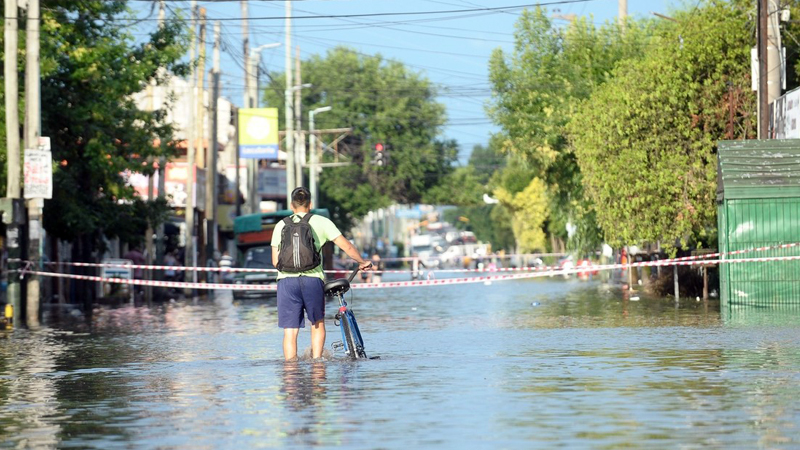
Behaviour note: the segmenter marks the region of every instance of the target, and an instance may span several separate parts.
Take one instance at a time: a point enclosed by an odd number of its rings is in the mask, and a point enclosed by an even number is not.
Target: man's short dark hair
[[[294,207],[308,207],[310,203],[311,197],[310,191],[306,188],[301,186],[294,189],[291,194],[291,202]]]

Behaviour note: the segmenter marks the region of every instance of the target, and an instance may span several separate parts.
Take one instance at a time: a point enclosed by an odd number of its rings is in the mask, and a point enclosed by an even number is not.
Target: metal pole
[[[240,186],[240,174],[239,172],[240,158],[238,146],[235,150],[235,187],[234,191],[235,213],[237,217],[241,215],[241,205],[239,200]],[[239,108],[234,106],[232,109],[232,115],[234,123],[234,142],[238,143],[239,139],[239,132],[238,128],[239,124],[238,118]]]
[[[293,80],[292,75],[291,38],[291,1],[287,0],[285,6],[286,13],[285,30],[286,35],[285,72],[286,83],[285,90],[285,131],[286,143],[285,148],[287,157],[286,162],[286,173],[287,177],[286,194],[286,208],[288,208],[291,201],[291,192],[296,186],[295,174],[294,141],[294,135],[292,95]]]
[[[204,88],[205,72],[206,46],[206,9],[201,7],[199,11],[199,31],[198,64],[197,74],[198,80],[198,86],[197,113],[196,118],[200,150],[196,153],[196,157],[198,169],[204,169],[207,177],[209,176],[206,161],[207,141],[205,133],[205,92]],[[205,203],[203,203],[203,209],[198,214],[198,219],[200,222],[197,227],[198,234],[196,247],[198,260],[204,267],[206,260],[206,247],[201,237],[206,233],[202,230],[204,224],[203,220],[206,216]],[[198,194],[198,207],[201,191],[203,199],[208,193],[205,192],[205,184],[196,183],[196,187]],[[205,274],[199,274],[200,278],[206,279]],[[194,276],[198,276],[196,272]]]
[[[309,112],[309,151],[310,155],[309,180],[309,184],[311,195],[311,203],[313,207],[319,207],[318,200],[317,171],[318,155],[317,150],[315,128],[315,122],[314,118],[317,113],[325,112],[331,110],[330,105],[325,107],[318,108]]]
[[[243,49],[243,54],[245,58],[245,71],[244,76],[245,87],[243,108],[251,108],[250,97],[251,70],[247,64],[250,53],[249,48],[248,8],[248,0],[241,0],[242,29]]]
[[[295,181],[297,186],[304,186],[303,173],[303,169],[302,165],[304,160],[304,141],[302,131],[301,115],[302,105],[302,95],[301,93],[302,87],[295,88],[294,99],[294,118],[296,122],[296,128],[295,130],[297,135],[295,139]],[[300,55],[300,48],[296,46],[295,71],[295,76],[297,85],[302,86],[301,66]]]
[[[767,78],[768,90],[767,103],[772,104],[781,94],[781,60],[779,44],[780,42],[778,18],[779,11],[777,10],[777,6],[773,0],[768,1],[767,38],[767,55],[768,74]]]
[[[257,180],[259,175],[258,166],[258,160],[254,158],[248,158],[248,190],[250,209],[250,213],[256,213],[260,211],[260,197],[257,190],[258,186]],[[256,51],[255,54],[248,56],[248,62],[251,66],[250,72],[251,82],[250,87],[248,108],[257,108],[259,103],[258,94],[258,85],[259,81],[258,76],[259,55]]]
[[[245,87],[243,108],[252,108],[252,100],[251,91],[253,72],[250,55],[249,44],[248,11],[248,0],[241,0],[242,27],[243,47],[243,54],[245,58]],[[236,216],[241,215],[241,206],[239,202],[240,179],[239,172],[240,157],[238,146],[236,152],[236,173],[235,178]],[[251,200],[253,193],[250,191],[251,181],[255,175],[255,170],[254,160],[247,159],[246,182],[248,189],[248,203],[252,204]],[[238,113],[237,115],[237,137],[238,135]],[[254,212],[251,207],[248,207],[249,212]]]
[[[6,240],[5,244],[10,260],[8,266],[8,277],[7,300],[13,309],[13,322],[18,325],[21,321],[22,303],[18,269],[20,265],[16,260],[22,258],[22,249],[20,245],[21,222],[22,218],[21,203],[21,160],[20,153],[18,85],[17,59],[18,51],[18,13],[17,0],[5,0],[4,9],[4,53],[5,57],[4,72],[6,132],[7,146],[7,162],[8,166],[6,195],[9,201],[6,205],[4,220],[6,224]]]
[[[317,154],[314,118],[316,110],[309,111],[309,156],[310,160],[309,169],[309,186],[311,194],[311,206],[315,208],[319,207],[317,203],[317,179],[316,175],[317,165]]]
[[[38,139],[40,135],[41,119],[40,106],[40,0],[29,0],[26,33],[26,58],[25,91],[26,118],[25,123],[25,149],[38,149]],[[38,266],[40,262],[41,214],[43,206],[43,198],[28,200],[28,260],[33,261]],[[39,276],[28,274],[26,278],[27,293],[26,320],[28,325],[34,327],[39,325],[40,297],[40,287]]]
[[[162,155],[158,161],[158,199],[164,199],[165,195],[165,181],[167,160],[163,155],[164,142],[160,142],[160,151]],[[164,232],[164,222],[158,224],[156,231],[156,264],[162,265],[165,251]],[[158,23],[159,29],[163,29],[165,20],[166,9],[164,0],[159,0],[159,10]],[[156,279],[162,279],[163,272],[156,272]]]
[[[8,170],[7,179],[7,197],[17,199],[21,197],[21,174],[20,139],[19,132],[18,75],[16,62],[18,53],[18,15],[17,0],[6,0],[4,6],[5,19],[4,38],[4,51],[5,61],[4,68],[5,108]]]
[[[281,43],[271,43],[262,45],[251,50],[247,58],[247,63],[249,66],[249,74],[250,80],[249,85],[249,91],[247,94],[247,108],[259,108],[259,96],[260,52],[265,49],[277,47]],[[260,204],[261,198],[258,189],[258,180],[259,176],[258,161],[256,158],[248,158],[248,179],[247,183],[249,196],[248,203],[251,213],[255,213],[260,211]]]
[[[195,114],[197,106],[195,63],[197,42],[197,0],[192,0],[191,5],[192,42],[190,50],[190,56],[191,72],[189,86],[189,118],[187,126],[188,131],[187,162],[188,169],[187,173],[186,188],[187,193],[185,219],[186,228],[185,237],[184,265],[187,269],[195,266],[194,261],[195,248],[194,243],[195,209],[195,191],[196,173],[195,162],[196,156],[195,141],[197,136]],[[196,270],[186,270],[184,280],[196,281]]]

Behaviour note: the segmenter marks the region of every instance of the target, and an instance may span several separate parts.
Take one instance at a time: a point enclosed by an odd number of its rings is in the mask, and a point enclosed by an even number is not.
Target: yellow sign
[[[269,159],[277,160],[279,144],[278,129],[278,108],[245,108],[238,111],[238,118],[239,154],[240,158]]]

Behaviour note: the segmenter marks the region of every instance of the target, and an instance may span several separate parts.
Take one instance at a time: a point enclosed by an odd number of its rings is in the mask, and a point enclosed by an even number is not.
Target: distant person
[[[168,281],[175,281],[177,278],[177,272],[176,268],[179,264],[179,263],[174,251],[170,251],[165,255],[164,260],[164,265],[168,267],[165,270],[165,279]]]
[[[123,255],[123,259],[131,260],[134,265],[146,265],[146,260],[141,250],[139,245],[134,245],[130,250]],[[133,275],[135,279],[143,279],[144,269],[140,268],[134,268]]]
[[[283,346],[284,357],[287,361],[297,359],[297,340],[299,329],[305,326],[304,311],[311,324],[311,340],[312,358],[321,358],[326,336],[324,320],[325,314],[324,276],[321,251],[323,245],[331,241],[358,263],[361,270],[371,270],[372,263],[362,258],[358,250],[338,229],[328,218],[311,213],[311,195],[308,189],[302,186],[292,190],[290,207],[294,214],[277,223],[273,232],[272,245],[272,262],[278,270],[277,285],[278,326],[284,329]]]
[[[374,283],[381,283],[381,272],[383,268],[380,256],[378,253],[374,253],[371,258],[372,263],[374,272],[372,273],[372,277],[371,281]]]
[[[421,278],[422,272],[420,267],[426,267],[424,263],[420,259],[417,253],[412,253],[412,262],[411,267],[412,271],[411,275],[413,281]]]
[[[224,251],[220,257],[218,264],[221,269],[231,269],[233,266],[233,259],[230,255],[228,251]],[[233,279],[233,272],[229,271],[221,271],[221,277],[224,283],[230,283]]]

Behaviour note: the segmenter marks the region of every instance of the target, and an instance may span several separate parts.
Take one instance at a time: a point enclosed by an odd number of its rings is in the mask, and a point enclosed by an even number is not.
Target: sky
[[[491,133],[499,131],[486,115],[485,106],[490,99],[490,86],[488,78],[488,61],[493,50],[498,47],[507,52],[513,48],[514,25],[523,8],[485,9],[536,5],[528,0],[293,0],[292,5],[292,47],[300,46],[301,60],[314,54],[323,55],[334,46],[345,45],[365,54],[380,54],[385,58],[400,61],[411,69],[424,75],[436,85],[440,94],[438,100],[446,106],[448,121],[441,138],[457,140],[459,146],[459,161],[465,164],[474,145],[487,143]],[[239,106],[243,104],[244,76],[242,49],[241,4],[239,0],[197,1],[207,9],[209,42],[215,20],[220,20],[222,32],[222,73],[223,95]],[[248,0],[250,47],[285,41],[284,21],[286,0]],[[589,17],[596,24],[616,20],[618,9],[617,0],[546,0],[541,3],[557,23],[567,24],[568,19],[561,17],[573,14]],[[654,12],[665,14],[673,7],[681,5],[670,0],[628,0],[628,15],[635,17],[649,17]],[[270,71],[284,71],[285,50],[283,46],[261,52],[261,68]],[[148,16],[155,0],[132,0],[132,5],[138,16]],[[180,10],[188,11],[189,0],[166,0],[169,12]],[[210,59],[211,49],[210,42],[207,51]]]

